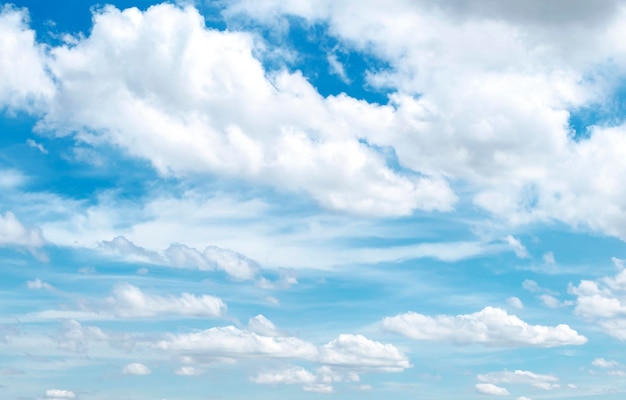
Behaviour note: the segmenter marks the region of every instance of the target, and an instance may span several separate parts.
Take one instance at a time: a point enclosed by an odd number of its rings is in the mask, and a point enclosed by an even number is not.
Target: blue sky
[[[378,399],[385,396],[401,399],[621,399],[624,395],[626,320],[626,219],[624,94],[626,5],[623,1],[424,1],[238,0],[158,3],[126,0],[104,3],[19,1],[0,8],[0,385],[2,399],[39,400]]]

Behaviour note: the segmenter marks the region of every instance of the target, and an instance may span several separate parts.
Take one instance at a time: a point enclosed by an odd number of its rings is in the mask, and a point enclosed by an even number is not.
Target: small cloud
[[[506,243],[507,242],[518,258],[523,259],[529,258],[530,256],[527,250],[520,240],[510,235],[505,238]]]
[[[38,143],[32,139],[27,139],[26,143],[31,147],[38,149],[42,154],[48,154],[48,150],[40,143]]]
[[[191,366],[184,366],[182,367],[181,367],[175,371],[175,374],[181,376],[193,376],[200,375],[201,371]]]
[[[327,60],[330,68],[330,72],[335,75],[339,77],[345,84],[350,84],[350,80],[347,75],[344,65],[339,60],[336,54],[330,52],[327,56]]]
[[[148,268],[142,267],[137,270],[137,274],[142,275],[144,275],[148,274],[149,271]]]
[[[605,369],[617,367],[620,364],[616,361],[612,360],[607,360],[603,358],[597,358],[592,361],[592,365],[601,368],[607,368]]]
[[[475,385],[476,392],[482,394],[500,396],[508,396],[510,393],[506,388],[497,386],[493,384],[485,383],[480,383]]]
[[[76,396],[74,392],[68,390],[52,389],[48,389],[50,390],[46,390],[44,399],[47,400],[53,400],[70,399],[74,399]]]
[[[122,371],[124,375],[141,375],[139,376],[147,375],[151,374],[151,370],[149,368],[142,364],[138,363],[132,363],[125,366]]]
[[[548,252],[543,255],[543,260],[546,265],[552,266],[556,264],[555,258],[553,252]]]
[[[563,305],[557,298],[551,295],[547,294],[543,294],[537,297],[548,307],[551,308],[558,308]]]
[[[27,286],[29,289],[36,290],[54,290],[54,287],[52,286],[48,283],[44,282],[39,279],[35,279],[35,280],[27,282]]]
[[[514,297],[509,297],[506,301],[508,305],[514,308],[518,309],[522,309],[525,307],[524,306],[521,300],[517,297],[516,297],[512,296]]]

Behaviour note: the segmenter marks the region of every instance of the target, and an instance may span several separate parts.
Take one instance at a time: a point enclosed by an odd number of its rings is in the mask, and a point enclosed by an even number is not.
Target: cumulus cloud
[[[105,341],[109,340],[111,337],[103,332],[100,328],[89,326],[84,326],[79,322],[75,320],[68,320],[63,323],[62,328],[59,332],[56,338],[58,347],[64,350],[81,353],[87,353],[90,343]]]
[[[203,357],[209,360],[228,358],[247,358],[264,357],[282,359],[297,359],[320,363],[325,365],[367,370],[401,371],[411,366],[406,356],[392,344],[385,344],[371,340],[361,335],[344,334],[324,345],[318,346],[298,338],[279,333],[270,321],[258,316],[251,321],[252,328],[265,334],[237,328],[233,326],[216,327],[194,333],[171,335],[155,344],[156,348],[186,356],[191,355],[195,358]]]
[[[503,396],[508,396],[510,393],[506,388],[500,387],[493,384],[485,383],[480,383],[475,385],[476,392],[482,394],[488,395]]]
[[[577,286],[570,284],[569,292],[576,297],[575,313],[587,320],[596,321],[603,330],[610,335],[622,340],[626,340],[626,270],[620,267],[620,271],[616,275],[603,277],[595,281],[587,280],[581,280]]]
[[[35,248],[43,246],[45,242],[40,229],[36,228],[31,229],[24,226],[12,212],[7,211],[4,215],[0,214],[0,246],[21,246],[31,248]]]
[[[262,373],[251,379],[252,382],[259,384],[308,384],[316,382],[317,378],[314,374],[301,367],[295,367],[283,371],[272,373]]]
[[[390,167],[382,153],[362,140],[365,131],[374,132],[381,128],[380,123],[370,126],[371,120],[386,120],[392,108],[370,104],[342,95],[323,98],[300,73],[266,71],[261,61],[254,57],[257,47],[253,36],[242,32],[207,29],[203,18],[195,8],[161,4],[142,12],[137,9],[119,10],[113,7],[105,7],[94,14],[94,25],[88,38],[75,38],[76,45],[51,48],[48,66],[53,77],[59,82],[54,102],[48,107],[39,127],[63,135],[88,130],[101,140],[117,146],[131,155],[148,160],[163,175],[185,176],[199,174],[219,174],[275,186],[282,190],[307,194],[323,206],[336,210],[369,215],[409,215],[415,210],[450,210],[457,199],[442,174],[425,172],[418,176],[402,173]]]
[[[44,399],[47,400],[53,400],[72,399],[76,398],[76,396],[74,392],[69,390],[55,389],[48,389],[50,390],[46,390]]]
[[[624,188],[620,184],[626,165],[619,157],[626,143],[623,125],[600,124],[588,130],[589,140],[576,141],[567,118],[577,109],[612,101],[605,94],[613,79],[620,80],[624,73],[623,67],[604,79],[589,80],[586,76],[597,76],[596,69],[623,59],[623,47],[620,43],[625,17],[617,1],[604,1],[599,11],[591,10],[582,2],[538,2],[519,4],[512,2],[422,2],[390,1],[383,11],[373,3],[357,4],[344,1],[303,2],[299,1],[267,2],[262,5],[252,0],[237,0],[229,4],[225,14],[235,20],[250,19],[274,26],[290,23],[288,17],[296,16],[313,25],[328,26],[327,32],[348,49],[373,56],[391,66],[368,71],[369,84],[394,91],[389,99],[403,119],[394,130],[385,130],[366,136],[372,143],[394,147],[401,164],[416,171],[437,171],[467,182],[474,188],[474,203],[513,224],[556,219],[575,226],[585,225],[595,230],[625,238]],[[414,26],[422,27],[415,35]]]
[[[555,326],[531,325],[499,308],[487,307],[480,311],[472,314],[451,316],[441,315],[433,317],[411,312],[385,318],[382,322],[382,327],[386,330],[398,333],[416,340],[447,341],[459,344],[480,344],[496,347],[551,347],[569,345],[580,345],[586,343],[587,339],[565,324]]]
[[[179,243],[172,244],[162,253],[151,251],[139,246],[122,236],[119,236],[110,241],[101,241],[100,248],[105,251],[116,254],[128,260],[175,267],[203,270],[222,270],[230,276],[240,280],[253,279],[260,268],[256,262],[241,254],[227,249],[223,249],[215,246],[209,246],[202,252]]]
[[[4,77],[0,83],[0,109],[6,108],[13,109],[23,109],[34,111],[42,107],[46,100],[54,94],[55,89],[52,81],[45,71],[45,53],[42,46],[36,43],[34,31],[28,27],[28,14],[26,10],[15,8],[9,5],[3,5],[0,9],[0,59],[4,60],[0,64],[0,75]]]
[[[132,363],[127,365],[123,368],[122,373],[126,375],[147,375],[151,374],[151,370],[146,366],[140,363]]]
[[[192,366],[183,366],[179,368],[175,371],[176,376],[177,375],[184,376],[193,376],[200,375],[202,372],[198,369]]]
[[[620,364],[616,361],[612,360],[607,360],[603,358],[597,358],[592,361],[592,365],[600,368],[604,368],[607,369],[616,367]]]
[[[189,293],[183,293],[180,297],[146,294],[137,287],[129,284],[120,284],[114,288],[112,296],[105,300],[106,306],[117,316],[123,318],[134,318],[153,317],[159,315],[177,315],[195,317],[218,317],[223,316],[226,312],[226,306],[220,298],[214,296],[206,295],[197,296]]]
[[[537,374],[530,371],[516,370],[514,371],[491,372],[491,373],[478,375],[477,378],[480,382],[494,384],[526,384],[538,389],[547,390],[557,389],[560,388],[559,379],[552,375],[547,375]]]
[[[39,279],[36,279],[31,281],[27,281],[27,285],[28,289],[39,290],[43,290],[41,289],[48,290],[54,290],[54,287],[48,283],[44,282]]]
[[[508,305],[514,308],[519,309],[523,309],[524,307],[523,302],[517,297],[513,296],[506,299]]]

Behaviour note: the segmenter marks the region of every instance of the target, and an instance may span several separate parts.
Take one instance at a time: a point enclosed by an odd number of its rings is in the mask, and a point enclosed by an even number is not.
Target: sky
[[[12,400],[245,400],[339,399],[460,400],[623,399],[626,392],[626,185],[626,2],[618,0],[448,0],[202,0],[159,3],[148,0],[114,0],[110,2],[24,0],[0,5],[0,398]]]

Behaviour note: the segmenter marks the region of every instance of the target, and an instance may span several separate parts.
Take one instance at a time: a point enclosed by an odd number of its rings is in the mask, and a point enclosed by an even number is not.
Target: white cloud
[[[560,300],[553,296],[548,294],[543,294],[538,296],[539,298],[547,307],[552,308],[557,308],[563,305]]]
[[[314,383],[317,379],[315,375],[301,367],[296,367],[275,373],[262,373],[251,379],[253,383],[264,384],[299,384]]]
[[[515,253],[517,257],[522,259],[529,258],[530,256],[526,248],[519,239],[516,238],[510,235],[505,238],[505,239],[511,248]]]
[[[325,364],[343,366],[350,366],[356,368],[369,368],[386,370],[391,371],[401,371],[411,366],[406,356],[397,348],[391,344],[385,344],[368,339],[361,335],[340,334],[338,338],[321,347],[320,346],[318,360]]]
[[[138,246],[121,235],[110,241],[102,241],[99,246],[102,250],[119,255],[128,260],[175,267],[203,270],[222,270],[232,277],[239,280],[254,279],[260,267],[256,262],[239,253],[214,246],[209,246],[202,252],[179,243],[171,244],[166,250],[160,253]]]
[[[159,315],[177,315],[199,317],[218,317],[223,316],[226,312],[226,305],[218,297],[207,295],[198,296],[184,292],[180,297],[153,295],[142,292],[139,288],[129,284],[120,284],[115,287],[113,291],[113,295],[105,300],[106,306],[117,316],[123,318],[134,318],[151,317]]]
[[[282,334],[274,324],[261,314],[260,314],[256,316],[249,319],[248,326],[248,330],[252,332],[260,335],[269,336],[282,336]]]
[[[499,308],[487,307],[480,311],[472,314],[452,316],[444,315],[433,317],[412,312],[385,318],[382,322],[382,327],[389,331],[395,332],[416,340],[447,341],[459,344],[483,344],[487,346],[502,347],[551,347],[567,345],[580,345],[586,343],[587,339],[565,324],[555,326],[531,325]]]
[[[32,139],[27,139],[26,143],[31,147],[38,149],[42,154],[48,154],[48,150],[42,145],[44,144],[38,143]]]
[[[531,398],[523,396],[519,397],[518,396],[517,400],[532,400]]]
[[[307,385],[303,387],[303,390],[308,392],[323,393],[331,393],[335,392],[333,386],[325,384],[310,384],[312,385]]]
[[[45,391],[45,400],[49,400],[73,399],[77,397],[73,391],[57,389],[50,389]]]
[[[406,356],[392,344],[385,344],[371,340],[361,335],[342,334],[336,339],[320,347],[296,337],[282,335],[267,319],[257,316],[252,321],[252,327],[258,330],[260,324],[265,332],[271,324],[272,329],[264,334],[237,328],[233,326],[216,327],[194,333],[171,335],[155,344],[156,348],[183,355],[192,355],[196,358],[204,358],[209,361],[218,359],[259,358],[299,359],[331,366],[343,367],[361,370],[401,371],[411,366]]]
[[[585,280],[581,280],[577,287],[570,283],[569,292],[576,297],[576,302],[575,313],[588,320],[592,321],[596,321],[603,330],[610,335],[622,340],[626,340],[626,270],[621,270],[614,276],[606,276],[595,281]]]
[[[20,172],[16,170],[10,169],[0,169],[0,188],[5,190],[9,190],[14,189],[20,186],[26,181],[26,177]]]
[[[239,0],[229,4],[225,14],[233,18],[251,19],[274,26],[290,23],[285,16],[299,16],[311,24],[320,24],[346,48],[373,56],[391,66],[369,71],[369,84],[397,92],[390,97],[402,122],[389,118],[390,124],[397,123],[396,129],[382,129],[366,136],[369,142],[393,147],[402,165],[421,172],[435,171],[468,182],[475,191],[474,203],[512,224],[556,219],[575,226],[583,225],[608,234],[626,238],[625,188],[620,183],[626,167],[619,157],[626,145],[623,127],[591,127],[589,140],[575,142],[567,118],[577,109],[613,101],[606,94],[624,74],[624,68],[619,67],[597,79],[587,79],[625,56],[621,40],[626,14],[618,1],[603,1],[600,11],[592,10],[583,2],[509,2],[425,2],[389,1],[383,10],[375,2],[355,3],[345,1],[309,1],[259,2],[252,0]],[[548,18],[558,18],[558,22],[547,24]],[[422,27],[417,34],[414,26]]]
[[[522,287],[526,290],[530,292],[536,293],[537,292],[543,291],[544,289],[540,287],[538,283],[535,281],[527,279],[522,283]]]
[[[193,376],[200,375],[202,372],[196,368],[191,366],[183,366],[179,368],[175,371],[176,376],[177,375],[184,376]]]
[[[510,371],[494,372],[486,374],[478,375],[477,378],[480,382],[495,384],[523,384],[530,385],[535,388],[545,390],[550,390],[560,388],[559,379],[552,375],[547,375],[537,374],[530,371],[516,370],[514,371]]]
[[[45,71],[44,49],[36,43],[34,31],[27,27],[28,15],[26,11],[14,8],[10,5],[3,5],[0,9],[0,64],[0,74],[3,78],[0,83],[0,108],[33,110],[42,106],[42,103],[54,94],[54,87],[51,80]]]
[[[547,252],[542,257],[545,264],[549,266],[552,266],[556,264],[556,261],[553,252]]]
[[[602,368],[608,369],[617,367],[620,364],[616,361],[612,360],[607,360],[603,358],[597,358],[592,361],[592,365],[597,367]]]
[[[493,384],[485,383],[480,383],[475,385],[475,388],[478,393],[482,394],[500,396],[506,396],[510,394],[506,388],[500,387]]]
[[[122,371],[124,375],[147,375],[151,374],[151,370],[147,367],[144,365],[140,363],[132,363],[125,366]]]
[[[54,290],[54,287],[48,283],[44,282],[39,279],[36,279],[32,281],[27,281],[27,286],[29,289],[38,290],[44,289],[47,290]]]
[[[163,3],[142,12],[136,9],[119,10],[108,6],[96,13],[90,37],[76,39],[77,45],[52,48],[48,65],[54,78],[59,82],[57,95],[39,125],[40,129],[51,130],[60,135],[88,130],[98,139],[82,133],[75,138],[91,143],[102,140],[120,147],[133,156],[147,159],[163,175],[219,174],[243,179],[309,195],[320,204],[331,209],[370,215],[409,215],[415,210],[450,210],[457,199],[441,174],[406,175],[388,166],[383,154],[360,140],[366,132],[377,132],[393,109],[354,100],[344,95],[324,99],[300,73],[268,72],[253,55],[257,47],[252,36],[241,32],[208,30],[198,11],[192,7],[181,8]],[[160,66],[146,69],[145,65]]]
[[[523,309],[524,307],[523,302],[517,297],[513,297],[515,296],[511,297],[510,297],[506,300],[508,305],[514,308],[519,309]]]
[[[12,212],[7,211],[4,215],[0,214],[0,246],[22,246],[30,248],[35,248],[43,246],[45,242],[41,234],[41,230],[37,228],[29,229],[22,224]]]

